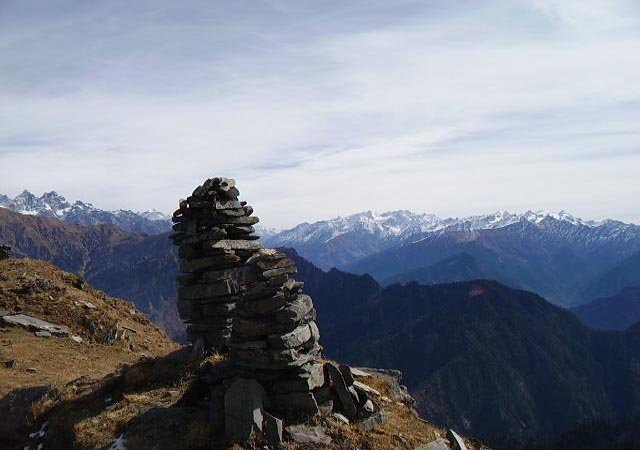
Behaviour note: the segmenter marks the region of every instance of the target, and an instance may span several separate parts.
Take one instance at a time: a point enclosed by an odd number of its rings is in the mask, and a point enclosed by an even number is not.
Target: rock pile
[[[1,245],[0,243],[0,260],[6,259],[10,258],[11,252],[11,247],[6,245]]]
[[[239,193],[234,180],[226,178],[211,178],[195,189],[187,199],[180,201],[179,208],[173,213],[174,232],[170,237],[179,249],[179,255],[182,261],[180,268],[183,275],[178,278],[180,286],[178,308],[180,317],[188,323],[187,330],[188,339],[195,344],[201,341],[206,349],[224,352],[228,350],[234,313],[241,289],[239,271],[250,256],[262,246],[258,243],[253,226],[260,219],[252,216],[253,209],[245,203],[238,200]]]
[[[195,343],[202,340],[206,346],[222,352],[228,349],[229,359],[223,363],[211,364],[201,378],[210,385],[211,423],[236,441],[261,439],[278,444],[282,442],[284,430],[295,442],[325,442],[330,439],[322,430],[304,425],[312,416],[335,414],[341,421],[360,420],[362,429],[370,429],[382,422],[383,417],[371,397],[372,389],[354,380],[354,374],[348,366],[339,366],[322,360],[315,309],[311,297],[302,293],[303,284],[289,277],[296,272],[295,264],[279,251],[262,247],[256,240],[252,225],[258,222],[245,202],[240,202],[234,180],[226,178],[212,178],[194,190],[191,196],[182,202],[173,217],[175,233],[171,236],[182,258],[179,297],[179,313],[188,324],[188,338]]]
[[[244,287],[233,326],[230,353],[230,358],[235,376],[256,379],[261,383],[270,402],[271,410],[285,417],[312,416],[320,411],[314,393],[325,384],[323,365],[320,361],[319,331],[315,321],[315,311],[311,297],[301,293],[303,284],[288,277],[296,271],[295,264],[283,254],[273,249],[260,249],[245,262],[242,283]]]
[[[265,248],[257,242],[252,225],[258,222],[251,207],[237,199],[239,194],[233,179],[212,177],[196,189],[190,197],[180,202],[180,206],[173,216],[175,234],[171,236],[182,258],[178,307],[181,317],[188,323],[187,334],[195,348],[201,343],[222,353],[228,350],[228,361],[209,365],[201,378],[209,385],[211,422],[215,428],[225,431],[232,440],[245,441],[258,438],[278,445],[283,439],[283,430],[287,430],[290,438],[299,442],[323,442],[330,438],[321,431],[305,425],[312,416],[335,414],[341,421],[361,420],[360,426],[366,431],[380,424],[384,418],[371,397],[372,389],[354,379],[354,374],[348,366],[339,366],[322,360],[315,309],[311,297],[302,293],[303,284],[289,277],[296,272],[295,264],[279,251]]]

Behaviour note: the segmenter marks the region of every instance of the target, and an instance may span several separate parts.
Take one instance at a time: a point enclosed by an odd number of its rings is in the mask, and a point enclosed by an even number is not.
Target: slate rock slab
[[[451,442],[453,450],[467,450],[467,448],[463,440],[454,430],[450,429],[448,429],[447,434],[447,436]]]
[[[331,444],[331,439],[325,432],[324,427],[318,426],[303,425],[292,425],[285,428],[285,429],[292,440],[297,443],[304,444]]]
[[[263,404],[265,397],[265,393],[261,384],[254,380],[244,379],[239,379],[232,383],[225,395],[224,401],[225,409],[225,433],[230,439],[241,442],[248,441],[261,432],[263,427]]]
[[[449,450],[449,442],[443,438],[439,438],[435,440],[426,444],[421,445],[414,450]]]
[[[56,336],[68,336],[70,331],[68,327],[54,324],[32,317],[22,314],[12,315],[3,316],[2,320],[10,325],[21,326],[33,331],[39,331],[48,332]]]
[[[386,420],[385,414],[381,411],[379,411],[359,423],[360,428],[365,431],[370,431],[379,426],[383,424]]]
[[[326,363],[325,367],[328,377],[333,385],[342,406],[343,411],[348,418],[352,418],[356,416],[357,412],[356,406],[341,373],[337,367],[330,363]]]

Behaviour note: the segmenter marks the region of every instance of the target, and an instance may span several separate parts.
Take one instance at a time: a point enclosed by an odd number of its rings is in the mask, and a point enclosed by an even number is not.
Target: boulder
[[[225,433],[230,439],[240,442],[246,442],[252,439],[258,434],[262,432],[263,426],[263,405],[266,396],[263,387],[257,381],[248,379],[237,379],[231,385],[225,394],[224,400],[225,416]]]
[[[375,389],[363,383],[356,380],[355,380],[353,384],[353,386],[357,391],[361,391],[366,393],[368,394],[372,394],[377,396],[381,396],[381,393]]]
[[[325,384],[325,380],[323,364],[315,362],[303,365],[295,372],[287,375],[274,381],[271,387],[271,392],[278,394],[297,391],[302,392],[307,392],[319,388]],[[330,397],[322,398],[323,401]]]
[[[265,437],[268,443],[274,446],[280,446],[283,442],[283,421],[275,417],[270,414],[265,412],[264,415],[264,422],[263,426],[264,432]]]
[[[357,414],[356,406],[340,371],[333,363],[326,363],[325,366],[329,380],[330,380],[339,399],[344,413],[349,418],[354,418]]]
[[[301,425],[292,425],[285,428],[286,431],[293,441],[300,444],[331,444],[331,438],[325,433],[325,429],[321,426],[312,426],[303,424]]]
[[[437,438],[437,439],[426,444],[421,445],[416,448],[415,450],[449,450],[449,441],[446,440],[442,438]]]
[[[312,416],[318,413],[319,411],[318,405],[312,393],[310,392],[291,392],[285,394],[271,395],[269,399],[271,407],[275,410],[283,413],[288,417]]]
[[[267,341],[270,346],[276,348],[284,348],[289,349],[298,347],[310,340],[312,336],[311,329],[308,324],[304,324],[299,326],[289,333],[272,335],[268,336]]]
[[[447,433],[447,437],[448,437],[453,449],[456,450],[467,450],[467,448],[465,444],[463,439],[453,430],[452,429],[448,429]]]
[[[60,336],[68,336],[70,331],[67,326],[53,324],[39,319],[22,314],[10,315],[2,316],[2,321],[10,325],[21,326],[36,332],[41,331],[50,333],[51,335]]]
[[[289,303],[286,307],[274,314],[275,320],[280,323],[297,323],[310,314],[313,310],[313,303],[311,297],[303,294],[297,297],[293,302]]]
[[[383,424],[386,420],[385,414],[381,411],[376,413],[365,419],[359,423],[360,428],[364,431],[370,431],[375,428]]]

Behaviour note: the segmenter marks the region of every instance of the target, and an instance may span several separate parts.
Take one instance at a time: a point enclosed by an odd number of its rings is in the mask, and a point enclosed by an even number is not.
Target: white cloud
[[[348,5],[282,1],[257,4],[204,3],[192,9],[171,3],[137,4],[129,11],[119,5],[69,8],[66,15],[50,11],[45,16],[18,3],[0,11],[0,159],[0,190],[13,195],[24,188],[40,191],[55,189],[72,198],[84,198],[107,208],[169,209],[205,177],[223,173],[237,177],[242,191],[269,226],[281,226],[367,209],[383,210],[401,208],[461,216],[497,209],[563,208],[590,218],[612,217],[640,221],[634,202],[640,192],[635,173],[640,165],[640,85],[640,34],[637,30],[640,14],[631,2],[524,0],[517,2],[465,2],[455,9],[446,2],[362,2]]]

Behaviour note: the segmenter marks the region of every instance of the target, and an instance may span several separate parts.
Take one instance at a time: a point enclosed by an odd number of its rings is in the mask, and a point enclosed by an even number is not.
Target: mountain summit
[[[7,195],[0,194],[0,207],[5,208],[26,215],[34,215],[61,220],[82,225],[109,224],[114,224],[127,231],[150,234],[158,234],[170,230],[169,216],[154,210],[139,213],[127,210],[106,211],[96,207],[92,204],[80,201],[68,202],[65,198],[54,191],[44,193],[40,198],[27,190],[24,191],[11,200]]]
[[[523,214],[516,214],[505,211],[498,211],[490,214],[470,216],[461,218],[441,218],[432,214],[412,212],[405,210],[380,213],[369,211],[312,223],[302,223],[291,229],[282,231],[266,239],[266,244],[277,247],[294,247],[304,256],[322,268],[327,269],[334,267],[345,268],[363,258],[391,248],[413,244],[437,233],[454,232],[470,232],[472,236],[475,231],[500,229],[521,223],[531,224],[548,233],[555,234],[558,238],[582,240],[585,245],[601,240],[612,239],[634,240],[640,238],[640,226],[613,220],[593,221],[580,219],[564,211],[528,211]]]

